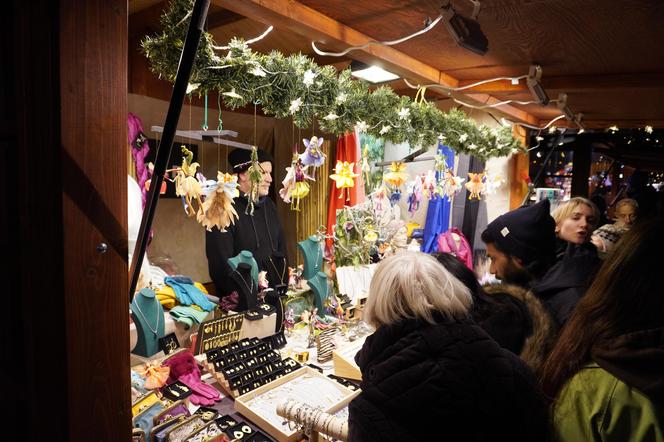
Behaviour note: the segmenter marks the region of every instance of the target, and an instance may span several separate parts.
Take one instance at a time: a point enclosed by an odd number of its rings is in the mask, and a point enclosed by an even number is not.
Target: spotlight
[[[456,12],[450,3],[442,7],[443,11],[443,19],[450,34],[457,44],[462,47],[480,55],[485,55],[488,50],[488,40],[483,32],[479,23],[475,18],[468,18],[461,15]],[[479,12],[476,7],[475,17]]]
[[[399,76],[391,72],[385,70],[377,66],[370,66],[364,63],[356,61],[351,61],[351,74],[355,77],[360,78],[375,84],[391,81],[399,78]]]
[[[542,73],[542,68],[538,65],[532,65],[529,70],[529,74],[527,78],[527,85],[533,96],[538,102],[544,105],[548,104],[550,100],[546,92],[542,86],[540,82],[541,77]]]

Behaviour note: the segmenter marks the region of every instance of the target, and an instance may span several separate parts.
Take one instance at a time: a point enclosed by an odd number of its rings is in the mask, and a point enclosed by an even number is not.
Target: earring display
[[[292,425],[289,428],[288,421],[276,414],[277,406],[289,400],[295,403],[305,404],[311,408],[326,411],[353,394],[350,389],[308,367],[303,367],[270,383],[237,398],[235,402],[236,411],[249,418],[271,436],[280,441],[291,441],[300,440],[302,436],[302,431]],[[300,416],[304,413],[302,407],[299,411]],[[290,360],[297,364],[294,360]]]
[[[244,314],[234,314],[203,322],[200,326],[198,334],[196,354],[205,353],[225,346],[232,342],[236,341],[239,337],[244,318]]]
[[[281,354],[272,347],[273,337],[268,337],[263,340],[256,338],[246,338],[210,352],[206,353],[207,361],[205,368],[215,379],[229,396],[238,397],[288,374],[301,366],[290,358],[282,362]]]

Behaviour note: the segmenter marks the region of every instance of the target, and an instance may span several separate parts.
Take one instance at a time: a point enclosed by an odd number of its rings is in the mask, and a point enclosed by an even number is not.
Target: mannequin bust
[[[282,285],[287,285],[289,276],[288,271],[288,263],[286,258],[283,253],[276,251],[268,257],[264,265],[266,272],[266,277],[270,287],[275,288]]]
[[[328,294],[328,280],[327,275],[323,272],[318,271],[315,276],[307,281],[308,285],[312,290],[314,294],[314,304],[322,316],[324,311],[324,303],[327,298]]]
[[[304,279],[309,280],[315,276],[321,269],[322,265],[323,255],[321,245],[316,235],[313,235],[297,244],[302,252],[304,260],[304,269],[302,275]]]
[[[136,326],[137,334],[137,343],[132,353],[142,356],[149,357],[155,354],[159,351],[158,339],[164,336],[165,325],[163,308],[161,304],[157,299],[154,291],[148,288],[142,288],[134,297],[130,305],[132,318]]]
[[[238,303],[236,310],[240,312],[257,307],[257,300],[258,284],[254,280],[252,274],[252,269],[251,265],[240,261],[231,276],[238,294]]]
[[[251,268],[251,275],[253,279],[256,286],[258,285],[258,266],[251,252],[247,250],[244,250],[234,257],[228,259],[228,262],[232,270],[236,270],[239,263],[244,263],[248,264]]]

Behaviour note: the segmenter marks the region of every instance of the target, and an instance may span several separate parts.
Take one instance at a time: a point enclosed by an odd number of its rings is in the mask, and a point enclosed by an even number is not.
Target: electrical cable
[[[273,26],[269,26],[261,35],[252,39],[245,41],[245,44],[248,45],[252,44],[258,41],[259,41],[269,34],[274,28]],[[212,45],[212,48],[216,50],[226,50],[230,49],[230,46],[216,46]]]
[[[324,56],[328,56],[341,57],[354,50],[363,49],[371,45],[377,44],[378,45],[390,46],[398,44],[420,35],[425,33],[432,29],[443,17],[443,15],[439,15],[423,29],[400,39],[389,41],[378,41],[372,40],[362,45],[350,47],[341,52],[328,52],[318,49],[314,41],[311,42],[312,49],[319,55]]]

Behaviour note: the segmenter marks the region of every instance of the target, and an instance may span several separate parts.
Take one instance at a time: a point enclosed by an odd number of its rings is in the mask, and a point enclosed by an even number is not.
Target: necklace
[[[284,285],[284,280],[286,269],[286,262],[285,258],[282,258],[283,264],[284,264],[282,270],[282,271],[280,278],[279,276],[280,284]],[[272,256],[270,256],[269,259],[270,262],[275,271],[277,276],[279,275],[278,269],[276,267],[273,261]]]
[[[157,333],[159,326],[159,302],[156,302],[156,316],[157,316],[155,328],[153,329],[150,325],[147,319],[140,308],[138,300],[135,303],[136,308],[141,317],[149,329],[155,336],[156,337],[158,333]]]
[[[254,284],[253,276],[252,278],[250,275],[251,282],[251,286],[248,285],[241,273],[236,270],[233,271],[238,274],[238,275],[249,292],[249,294],[253,294]]]

